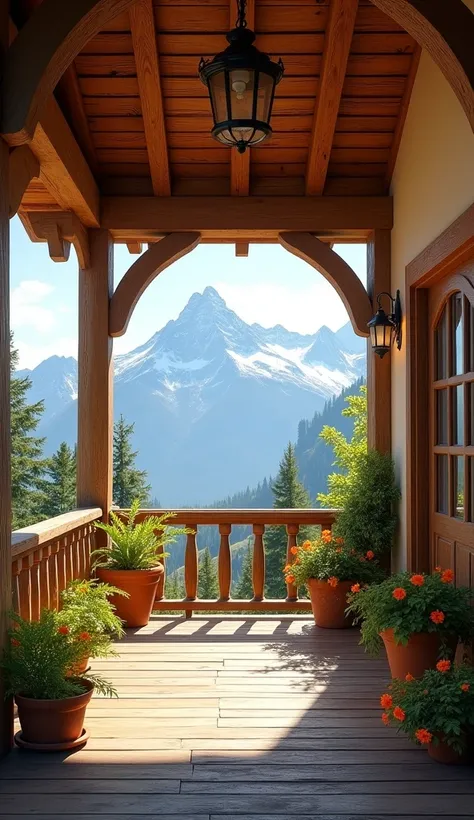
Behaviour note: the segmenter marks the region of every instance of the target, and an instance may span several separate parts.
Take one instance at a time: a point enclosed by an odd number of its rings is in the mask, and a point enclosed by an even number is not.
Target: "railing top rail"
[[[71,531],[76,529],[102,517],[102,509],[97,507],[79,509],[39,522],[34,525],[13,531],[11,535],[11,551],[12,559],[17,559],[24,556],[34,550],[49,542],[57,539]]]
[[[171,509],[167,510],[161,509],[141,509],[137,517],[139,521],[151,515],[159,515],[166,511],[174,513],[173,523],[190,526],[227,524],[242,525],[264,524],[269,525],[286,525],[290,524],[309,525],[332,525],[339,510],[331,509],[308,509],[304,508],[278,509]]]

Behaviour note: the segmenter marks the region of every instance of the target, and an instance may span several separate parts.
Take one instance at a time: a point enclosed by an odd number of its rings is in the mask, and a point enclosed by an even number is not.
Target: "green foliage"
[[[199,554],[198,597],[205,600],[212,600],[219,598],[219,592],[217,576],[216,563],[212,558],[208,546]]]
[[[77,580],[71,581],[67,588],[61,594],[62,607],[61,614],[61,620],[69,629],[72,637],[83,640],[87,656],[92,657],[105,657],[118,654],[112,649],[112,638],[121,638],[124,634],[122,622],[115,613],[115,608],[108,599],[110,595],[121,595],[127,597],[127,593],[121,590],[94,580]]]
[[[76,452],[63,441],[55,454],[45,462],[46,479],[42,483],[42,490],[44,497],[41,513],[46,519],[68,512],[76,507]]]
[[[371,550],[378,556],[390,553],[398,520],[396,511],[400,493],[395,479],[394,462],[389,454],[382,454],[375,450],[370,450],[364,454],[360,452],[351,472],[351,480],[347,483],[343,508],[337,517],[334,529],[336,535],[343,537],[347,546],[360,552]]]
[[[421,679],[405,680],[392,679],[390,694],[382,695],[381,702],[384,706],[384,722],[389,725],[396,726],[398,730],[406,734],[414,741],[420,743],[427,743],[432,741],[436,746],[440,741],[445,742],[457,752],[462,753],[466,748],[474,730],[474,668],[469,665],[449,665],[448,671],[427,670]],[[394,714],[395,709],[398,719]]]
[[[153,568],[166,554],[164,548],[175,541],[179,535],[185,535],[193,531],[186,528],[178,528],[169,526],[169,520],[174,517],[174,513],[166,512],[158,516],[151,516],[138,523],[134,523],[140,508],[140,499],[135,499],[132,503],[128,514],[122,519],[115,513],[111,511],[111,524],[96,522],[94,526],[106,532],[110,539],[110,544],[108,548],[94,551],[93,555],[97,556],[96,566],[125,570],[143,570]]]
[[[18,351],[14,349],[11,340],[11,368],[10,391],[11,421],[11,459],[12,529],[21,528],[35,522],[41,516],[40,507],[42,500],[42,479],[45,467],[45,462],[42,457],[44,439],[34,435],[44,409],[43,401],[28,405],[27,394],[32,384],[28,377],[15,377],[14,372],[18,363]]]
[[[367,584],[381,579],[383,575],[372,552],[362,555],[349,548],[340,538],[334,538],[329,530],[324,530],[319,538],[313,542],[307,541],[294,550],[295,557],[293,562],[285,566],[285,578],[288,583],[295,583],[298,587],[304,584],[310,579],[328,581],[335,587],[339,581],[350,581],[361,584]]]
[[[165,586],[165,597],[168,599],[183,599],[185,592],[183,583],[181,582],[177,571],[176,571],[170,575],[166,577]]]
[[[242,564],[240,578],[236,586],[234,596],[235,598],[240,599],[249,600],[253,598],[253,587],[252,578],[253,574],[252,570],[253,560],[253,551],[251,545],[251,537],[249,537],[247,547]]]
[[[321,439],[334,450],[334,465],[342,471],[328,475],[328,494],[318,493],[318,500],[323,507],[335,509],[344,508],[353,479],[358,466],[367,452],[367,390],[364,384],[360,389],[359,395],[348,396],[345,400],[349,406],[342,411],[343,416],[354,419],[354,425],[353,434],[350,440],[334,427],[325,426],[320,434]]]
[[[431,575],[415,574],[404,572],[392,576],[381,583],[362,590],[350,598],[349,610],[355,617],[356,622],[361,622],[361,642],[372,656],[378,654],[382,644],[379,632],[388,629],[393,629],[396,643],[406,644],[412,633],[436,632],[445,637],[454,636],[458,637],[464,642],[469,642],[474,633],[474,610],[471,605],[474,599],[473,591],[464,587],[455,588],[452,582],[447,580],[453,578],[452,570],[438,571]]]
[[[92,682],[97,692],[104,695],[111,696],[116,694],[112,686],[101,677],[90,673],[81,674],[81,678],[68,677],[70,670],[84,659],[84,642],[75,635],[71,634],[68,628],[62,621],[62,613],[44,609],[39,621],[27,621],[14,613],[10,614],[15,626],[9,630],[9,640],[1,662],[4,671],[6,696],[17,694],[36,699],[60,699],[74,696],[85,692],[84,680]]]
[[[113,495],[114,503],[122,508],[129,508],[134,498],[142,498],[143,506],[147,506],[151,487],[147,482],[147,473],[136,468],[135,463],[138,452],[132,450],[131,439],[134,429],[134,424],[127,424],[122,414],[114,426],[113,449]]]

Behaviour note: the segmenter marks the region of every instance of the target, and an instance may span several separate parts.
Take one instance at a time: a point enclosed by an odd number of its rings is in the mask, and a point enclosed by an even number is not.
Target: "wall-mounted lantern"
[[[372,348],[376,354],[382,358],[390,349],[394,341],[400,351],[402,341],[401,328],[402,314],[401,310],[400,291],[397,290],[395,299],[387,292],[378,293],[377,300],[378,308],[376,314],[368,324]],[[391,313],[387,314],[382,307],[381,300],[385,296],[389,298],[391,307]]]

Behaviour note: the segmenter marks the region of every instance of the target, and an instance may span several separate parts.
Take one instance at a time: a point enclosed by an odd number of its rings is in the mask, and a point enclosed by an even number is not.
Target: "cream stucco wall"
[[[414,87],[392,183],[392,192],[394,199],[394,227],[392,235],[392,291],[400,290],[405,305],[405,266],[416,256],[474,201],[474,135],[458,101],[444,77],[427,53],[423,52]],[[392,351],[392,432],[393,450],[402,492],[400,535],[395,561],[401,569],[406,563],[406,400],[406,343],[400,351]],[[465,3],[474,10],[474,0]]]

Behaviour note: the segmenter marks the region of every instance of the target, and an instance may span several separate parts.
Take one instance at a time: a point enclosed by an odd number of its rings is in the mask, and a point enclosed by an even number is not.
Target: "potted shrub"
[[[126,597],[115,594],[111,595],[111,601],[119,617],[130,627],[140,627],[148,624],[156,594],[157,586],[165,570],[160,559],[166,556],[163,548],[175,541],[177,536],[191,533],[190,529],[173,527],[168,524],[174,513],[165,512],[159,516],[150,516],[138,523],[134,523],[141,505],[137,498],[131,506],[129,513],[123,518],[111,511],[111,524],[99,522],[94,525],[109,535],[109,547],[94,552],[98,559],[95,565],[97,577],[102,581],[120,589],[127,593]]]
[[[113,656],[117,654],[112,647],[112,640],[121,638],[124,634],[122,622],[115,612],[115,607],[109,599],[110,595],[125,596],[125,592],[107,584],[100,583],[95,579],[90,580],[73,580],[61,594],[62,607],[61,614],[62,623],[68,627],[71,636],[79,640],[81,636],[88,635],[88,640],[83,640],[84,652],[84,657],[70,672],[74,675],[79,675],[87,669],[90,658]]]
[[[395,726],[417,743],[427,746],[428,754],[437,761],[443,763],[463,763],[468,761],[472,753],[472,740],[474,732],[474,668],[467,665],[454,666],[448,659],[438,661],[436,668],[425,671],[423,678],[416,679],[409,672],[404,680],[394,679],[387,693],[383,694],[380,700],[383,710],[382,719],[385,724]]]
[[[88,736],[83,727],[85,712],[94,689],[101,694],[110,696],[116,694],[111,685],[100,676],[86,672],[79,677],[70,677],[70,670],[81,661],[84,653],[83,644],[89,640],[88,633],[73,635],[62,619],[62,614],[44,609],[39,621],[27,621],[13,613],[11,617],[14,625],[9,632],[9,641],[1,662],[4,671],[6,696],[14,695],[22,731],[14,737],[19,746],[37,750],[61,750],[72,749],[85,743]]]
[[[408,672],[416,677],[421,677],[426,669],[433,668],[440,657],[453,656],[459,639],[467,643],[473,634],[474,620],[474,611],[471,605],[473,594],[468,588],[454,586],[454,571],[438,569],[431,575],[404,572],[393,576],[383,582],[351,595],[348,611],[361,625],[361,641],[371,655],[377,655],[383,643],[386,650],[392,677],[404,679]]]
[[[364,556],[347,547],[341,537],[335,538],[329,530],[323,530],[320,537],[314,541],[306,541],[299,547],[293,547],[294,560],[284,568],[286,582],[297,586],[306,585],[310,596],[314,618],[317,625],[326,628],[344,628],[352,625],[352,619],[346,615],[347,597],[351,590],[360,589],[361,585],[379,579],[382,575],[372,551],[368,551]]]

